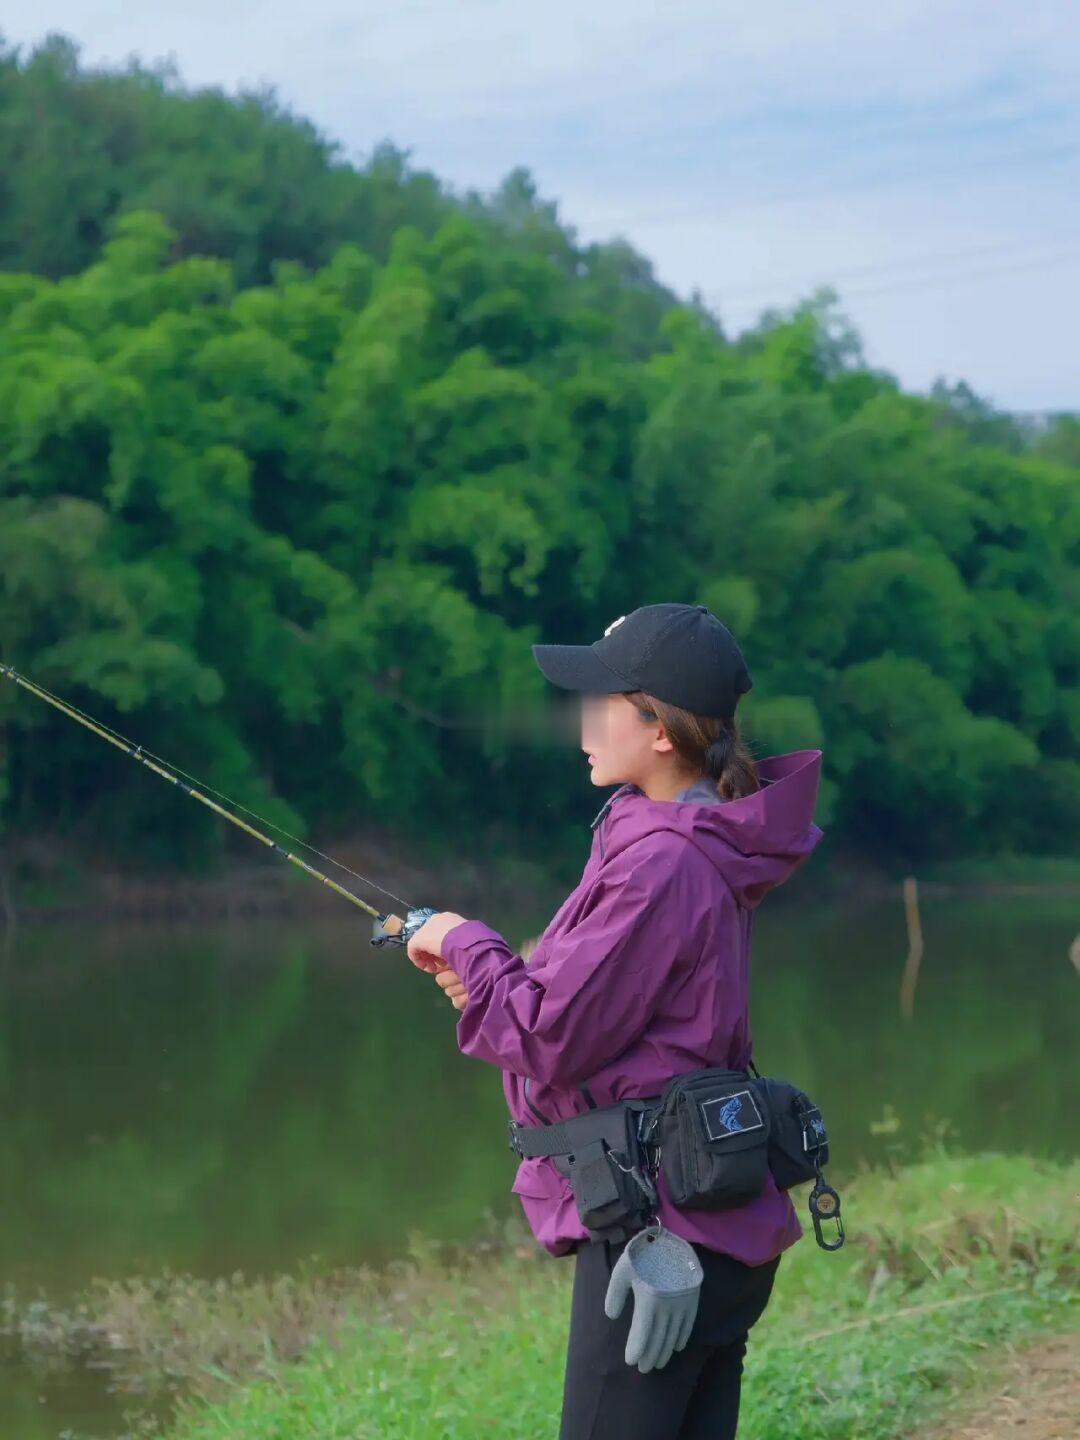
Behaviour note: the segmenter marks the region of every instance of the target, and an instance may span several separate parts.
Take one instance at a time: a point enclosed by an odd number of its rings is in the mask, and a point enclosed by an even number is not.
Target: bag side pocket
[[[784,1190],[815,1178],[819,1168],[827,1164],[829,1152],[828,1137],[820,1110],[800,1088],[788,1082],[770,1077],[758,1077],[754,1086],[771,1115],[772,1125],[768,1151],[768,1163],[778,1188]]]
[[[618,1227],[636,1223],[641,1216],[645,1195],[629,1170],[629,1159],[624,1155],[612,1154],[601,1139],[583,1144],[567,1161],[568,1174],[580,1219],[587,1229],[610,1238]]]

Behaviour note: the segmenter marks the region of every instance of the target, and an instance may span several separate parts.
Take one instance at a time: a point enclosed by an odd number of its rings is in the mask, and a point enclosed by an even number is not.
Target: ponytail
[[[708,778],[716,783],[718,791],[734,749],[735,741],[730,731],[725,731],[712,740],[704,752],[704,772]]]

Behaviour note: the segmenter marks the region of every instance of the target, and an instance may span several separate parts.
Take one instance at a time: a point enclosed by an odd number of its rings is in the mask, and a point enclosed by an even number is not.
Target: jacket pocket
[[[549,1158],[523,1159],[511,1188],[512,1193],[549,1201],[560,1200],[565,1196],[567,1184],[566,1180],[556,1171]]]

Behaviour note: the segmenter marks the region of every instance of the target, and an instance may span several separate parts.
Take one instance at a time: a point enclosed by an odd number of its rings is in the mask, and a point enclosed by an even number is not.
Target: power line
[[[824,190],[818,188],[786,189],[750,198],[726,208],[720,214],[703,215],[700,202],[696,207],[619,216],[604,221],[605,226],[614,226],[697,219],[710,219],[718,223],[735,215],[762,208],[779,208],[806,200],[827,200],[884,188],[892,188],[918,181],[950,181],[962,183],[972,172],[999,166],[1007,168],[1048,160],[1068,159],[1080,153],[1080,144],[1067,144],[1050,149],[1021,151],[994,157],[991,161],[971,162],[961,171],[953,167],[906,176],[884,175],[851,185]]]
[[[966,260],[982,255],[1025,253],[1047,247],[1056,247],[1065,242],[1062,237],[1049,236],[1042,240],[1027,239],[972,247],[959,251],[941,253],[929,252],[921,256],[916,256],[833,272],[827,277],[812,281],[803,274],[788,273],[784,276],[774,276],[748,289],[729,295],[725,292],[717,292],[718,299],[750,302],[760,294],[767,300],[783,287],[799,286],[805,288],[815,285],[834,285],[845,280],[890,275],[899,270],[912,269]]]
[[[1009,266],[1005,265],[975,270],[958,271],[913,282],[906,282],[893,286],[884,286],[863,290],[845,291],[839,295],[840,303],[860,302],[895,293],[916,293],[942,285],[954,285],[975,279],[991,278],[997,274],[1022,273],[1037,269],[1044,269],[1080,258],[1080,246],[1073,245],[1069,250],[1056,257],[1049,257],[1038,262]],[[744,319],[735,319],[721,311],[721,317],[728,320],[730,324],[743,328],[758,316],[761,307],[752,315],[748,313]]]

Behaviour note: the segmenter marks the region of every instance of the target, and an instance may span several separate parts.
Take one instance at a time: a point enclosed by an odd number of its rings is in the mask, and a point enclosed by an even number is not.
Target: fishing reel
[[[406,946],[412,937],[437,910],[431,907],[408,910],[405,920],[393,914],[379,915],[374,924],[371,945],[379,949],[387,945]]]

